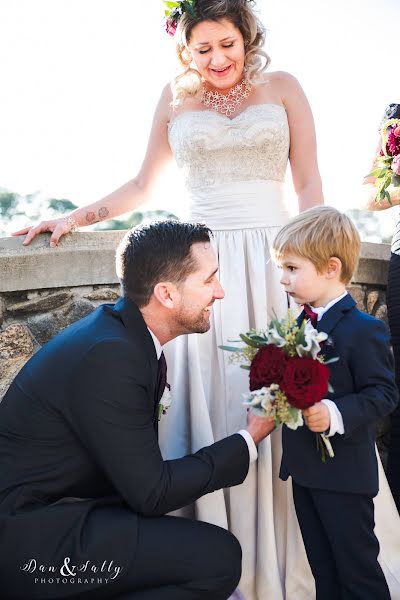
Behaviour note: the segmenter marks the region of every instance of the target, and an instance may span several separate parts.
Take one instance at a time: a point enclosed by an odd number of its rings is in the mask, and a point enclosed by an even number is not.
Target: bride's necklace
[[[226,94],[222,94],[217,91],[207,91],[203,85],[201,100],[206,107],[208,107],[227,116],[231,116],[237,108],[245,99],[249,97],[252,87],[250,83],[245,78],[235,86]]]

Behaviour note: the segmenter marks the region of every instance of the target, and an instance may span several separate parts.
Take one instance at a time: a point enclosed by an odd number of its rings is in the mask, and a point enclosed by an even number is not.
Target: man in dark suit
[[[117,252],[117,266],[124,297],[114,306],[106,304],[60,333],[31,358],[15,379],[0,405],[0,586],[2,599],[111,598],[146,600],[227,599],[236,586],[241,574],[241,549],[234,535],[210,524],[164,515],[216,489],[240,484],[246,477],[250,460],[256,459],[256,445],[275,427],[271,420],[248,414],[248,428],[180,460],[162,461],[157,439],[157,425],[164,401],[162,395],[166,382],[166,368],[162,345],[181,334],[208,331],[211,304],[224,295],[217,277],[217,260],[210,242],[210,231],[202,225],[163,221],[129,231]]]
[[[302,412],[308,427],[301,427],[294,431],[283,427],[283,454],[280,475],[283,480],[292,477],[295,506],[308,558],[316,583],[317,600],[391,600],[388,587],[378,560],[379,544],[374,532],[374,509],[373,498],[378,492],[378,468],[375,450],[375,422],[394,409],[398,400],[387,328],[383,322],[358,310],[345,288],[355,270],[361,240],[350,218],[331,207],[324,206],[305,211],[281,230],[274,242],[274,251],[282,270],[281,282],[289,295],[305,307],[298,320],[299,326],[305,318],[319,331],[329,334],[322,351],[326,360],[338,358],[329,365],[332,391],[327,398]],[[335,455],[323,462],[316,444],[316,432],[328,434]]]

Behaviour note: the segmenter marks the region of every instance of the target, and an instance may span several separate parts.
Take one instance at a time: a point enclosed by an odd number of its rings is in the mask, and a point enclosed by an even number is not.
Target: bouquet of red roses
[[[289,310],[288,314],[284,320],[273,319],[269,324],[266,331],[260,332],[253,330],[245,334],[239,334],[246,347],[220,346],[222,349],[233,352],[232,360],[242,363],[241,367],[249,370],[250,392],[246,397],[244,404],[260,415],[274,417],[277,426],[284,424],[293,430],[303,425],[302,411],[325,398],[329,389],[329,370],[320,353],[321,348],[320,343],[327,339],[327,334],[316,330],[310,323],[305,321],[299,327],[293,313]],[[326,461],[326,456],[333,457],[334,453],[329,439],[322,433],[316,435],[317,447],[321,452],[322,460]]]
[[[381,135],[382,145],[378,156],[375,162],[379,166],[366,176],[375,178],[375,185],[378,189],[375,200],[379,203],[386,198],[390,204],[392,204],[389,192],[387,190],[390,184],[396,187],[400,186],[400,119],[392,119],[386,120],[381,129]]]

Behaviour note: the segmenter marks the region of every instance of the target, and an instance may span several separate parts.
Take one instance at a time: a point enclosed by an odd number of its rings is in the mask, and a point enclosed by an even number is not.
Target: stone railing
[[[56,334],[71,323],[88,314],[100,303],[115,302],[119,294],[119,287],[114,264],[115,250],[124,233],[123,231],[77,233],[64,237],[56,249],[49,248],[49,235],[38,236],[28,247],[23,247],[21,238],[0,238],[0,398],[3,396],[14,376],[33,353]],[[390,250],[388,245],[363,243],[358,269],[349,288],[360,309],[386,321],[387,317],[386,300],[386,281]],[[384,460],[388,430],[388,419],[379,426],[378,443]]]

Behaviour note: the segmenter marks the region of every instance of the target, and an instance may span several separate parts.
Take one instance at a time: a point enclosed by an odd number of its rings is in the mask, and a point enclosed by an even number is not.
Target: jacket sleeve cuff
[[[344,433],[344,427],[343,418],[336,404],[332,400],[326,399],[321,400],[327,407],[329,411],[330,415],[330,429],[324,434],[328,437],[331,437],[337,433],[343,435]]]
[[[242,435],[242,436],[245,440],[247,444],[249,452],[249,462],[250,464],[256,461],[258,457],[258,454],[256,446],[254,441],[252,437],[248,431],[243,429],[243,430],[238,431],[238,434]]]

